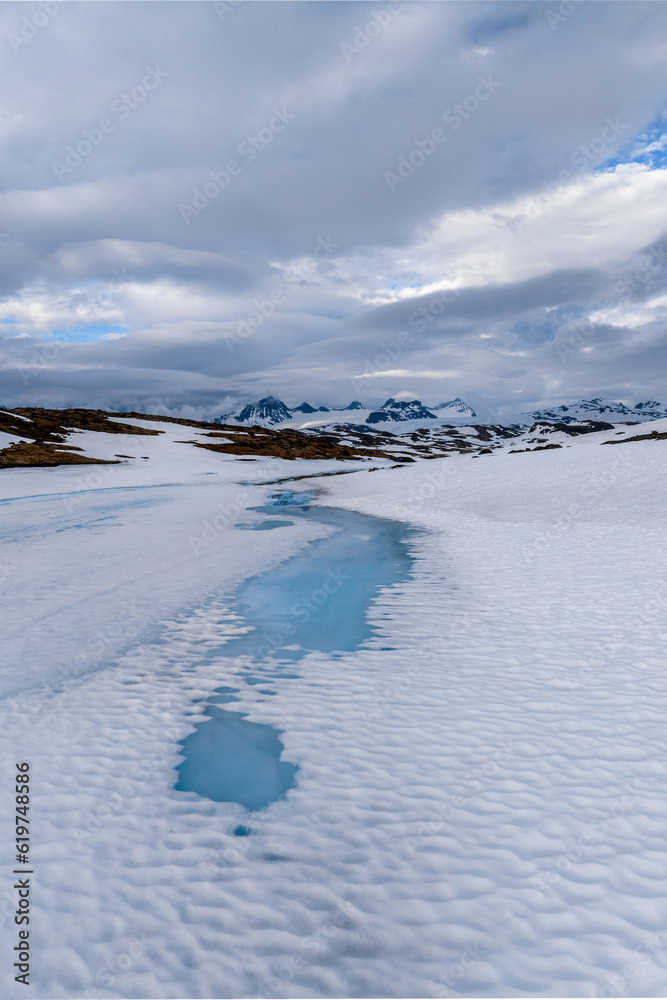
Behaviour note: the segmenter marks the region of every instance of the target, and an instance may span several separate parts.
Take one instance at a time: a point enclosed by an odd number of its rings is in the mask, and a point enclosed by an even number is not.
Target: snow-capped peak
[[[397,400],[390,397],[379,409],[370,413],[365,422],[370,424],[388,421],[402,421],[418,419],[438,419],[435,414],[422,405],[421,400]]]
[[[658,401],[652,400],[636,403],[632,411],[638,411],[645,415],[649,414],[653,417],[658,418],[663,416],[667,416],[667,408],[661,408],[661,405]]]
[[[440,403],[430,408],[434,411],[447,411],[444,413],[440,412],[440,416],[455,416],[476,417],[475,411],[459,397],[446,402]]]
[[[261,399],[256,403],[246,405],[235,418],[239,422],[257,423],[264,422],[271,424],[277,424],[291,419],[291,413],[287,406],[281,401],[271,396]]]

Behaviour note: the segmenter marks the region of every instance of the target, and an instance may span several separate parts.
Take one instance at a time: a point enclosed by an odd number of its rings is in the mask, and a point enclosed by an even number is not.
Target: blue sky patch
[[[651,169],[661,169],[667,166],[667,122],[662,116],[635,137],[615,156],[609,158],[593,169],[595,173],[614,171],[615,167],[622,164],[639,163],[647,166]]]
[[[116,334],[123,335],[129,332],[129,328],[116,324],[94,324],[74,328],[76,329],[63,328],[54,330],[49,339],[58,342],[71,342],[76,343],[97,342],[105,339],[110,334]]]

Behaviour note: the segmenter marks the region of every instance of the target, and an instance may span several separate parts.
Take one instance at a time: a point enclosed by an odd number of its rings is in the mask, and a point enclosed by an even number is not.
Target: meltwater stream
[[[366,614],[379,590],[408,578],[413,561],[407,547],[413,531],[401,523],[338,509],[311,506],[309,494],[283,492],[272,495],[271,504],[253,509],[265,515],[284,515],[242,526],[255,531],[293,524],[295,518],[306,518],[337,529],[330,535],[314,542],[267,573],[247,580],[235,591],[235,605],[250,630],[222,645],[216,655],[252,657],[244,678],[248,684],[261,685],[262,694],[273,695],[272,683],[295,676],[294,665],[311,651],[339,654],[356,650],[375,634]],[[284,796],[295,785],[297,766],[280,760],[283,749],[279,731],[267,725],[248,722],[243,715],[218,706],[238,700],[233,687],[218,688],[206,707],[207,718],[181,743],[183,759],[176,790],[193,791],[212,800],[238,802],[250,810],[258,810]]]

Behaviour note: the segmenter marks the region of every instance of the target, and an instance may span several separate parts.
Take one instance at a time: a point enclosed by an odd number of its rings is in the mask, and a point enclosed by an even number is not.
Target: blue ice
[[[281,659],[293,664],[313,650],[333,654],[354,651],[375,635],[366,613],[381,589],[408,579],[413,561],[408,549],[411,531],[401,523],[342,510],[310,506],[308,494],[282,492],[273,496],[271,504],[255,510],[271,514],[276,506],[289,507],[290,517],[312,520],[335,529],[331,535],[315,541],[267,573],[247,580],[236,591],[236,610],[253,629],[226,643],[217,653],[223,656],[251,656],[253,663],[244,680],[252,685],[299,676],[281,672]],[[176,790],[195,792],[216,801],[236,801],[250,810],[260,809],[282,797],[296,784],[297,766],[280,760],[283,749],[279,731],[269,726],[248,722],[243,715],[217,706],[235,700],[233,687],[219,688],[209,700],[205,719],[182,743],[184,757]]]
[[[291,526],[296,522],[286,520],[274,519],[272,520],[265,520],[260,522],[243,524],[241,523],[234,526],[241,530],[270,530],[285,526]]]
[[[208,712],[212,717],[199,727],[195,733],[181,741],[186,751],[184,762],[179,766],[180,776],[175,788],[180,791],[195,791],[200,795],[219,802],[237,802],[251,810],[257,810],[283,797],[289,789],[295,786],[296,765],[279,760],[284,747],[276,730],[269,726],[247,721],[242,714],[209,706]]]

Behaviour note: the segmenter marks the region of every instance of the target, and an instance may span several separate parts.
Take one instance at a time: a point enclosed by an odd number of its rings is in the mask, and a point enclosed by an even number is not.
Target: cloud
[[[119,401],[125,378],[130,399],[155,405],[215,407],[215,399],[254,397],[272,390],[297,402],[311,394],[324,403],[341,403],[363,390],[370,404],[413,389],[429,397],[469,396],[477,411],[589,391],[616,395],[646,386],[659,399],[664,370],[665,267],[653,266],[667,225],[663,57],[667,39],[667,10],[660,4],[580,4],[556,24],[543,3],[288,3],[278,4],[62,4],[39,31],[20,41],[26,6],[7,2],[0,10],[6,57],[0,120],[0,264],[0,391],[7,402],[57,400],[64,404]]]

